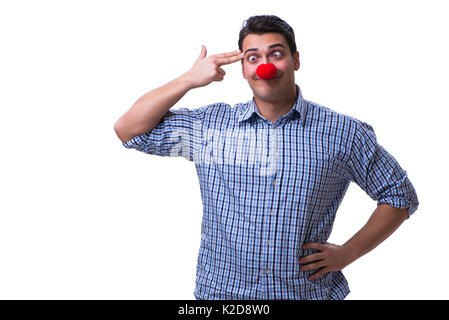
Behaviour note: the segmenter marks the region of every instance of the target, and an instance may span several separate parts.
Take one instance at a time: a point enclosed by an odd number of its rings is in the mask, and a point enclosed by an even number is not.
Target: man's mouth
[[[258,80],[271,81],[279,78],[283,76],[282,75],[278,75],[270,79],[262,79],[258,77],[256,77],[256,80]]]

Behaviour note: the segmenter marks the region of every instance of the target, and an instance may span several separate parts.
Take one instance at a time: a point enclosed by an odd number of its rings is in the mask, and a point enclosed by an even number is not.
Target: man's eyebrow
[[[273,44],[268,47],[270,49],[274,47],[275,47],[279,46],[285,48],[285,46],[284,45],[280,43],[275,43],[277,44]],[[244,54],[247,55],[245,54],[249,51],[257,51],[260,49],[256,48],[249,48],[251,49],[247,49]]]

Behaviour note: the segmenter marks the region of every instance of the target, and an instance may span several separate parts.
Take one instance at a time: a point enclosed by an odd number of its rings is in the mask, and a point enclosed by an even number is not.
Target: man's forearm
[[[140,97],[128,111],[118,119],[114,126],[117,135],[123,143],[137,135],[152,130],[159,122],[168,111],[174,105],[192,88],[188,78],[184,75],[181,76],[158,88],[152,90]]]
[[[408,210],[396,208],[387,204],[380,204],[375,210],[365,225],[350,239],[343,245],[347,250],[350,256],[348,257],[351,263],[356,260],[376,247],[393,233],[408,217]]]

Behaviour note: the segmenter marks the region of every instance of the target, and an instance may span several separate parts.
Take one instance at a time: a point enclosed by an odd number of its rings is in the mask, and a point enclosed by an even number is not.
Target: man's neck
[[[297,98],[296,85],[293,90],[289,90],[289,93],[282,98],[277,101],[266,101],[262,100],[255,96],[254,99],[258,110],[260,114],[265,118],[273,123],[277,122],[277,119],[286,114],[290,111],[296,102]]]

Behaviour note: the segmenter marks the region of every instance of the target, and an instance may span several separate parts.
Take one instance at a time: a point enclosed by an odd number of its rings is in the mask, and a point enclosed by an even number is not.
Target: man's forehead
[[[260,49],[265,49],[276,44],[280,44],[286,48],[287,48],[288,44],[286,42],[285,38],[282,34],[278,33],[266,33],[262,34],[250,34],[245,37],[243,41],[242,46],[243,51],[249,48]]]

